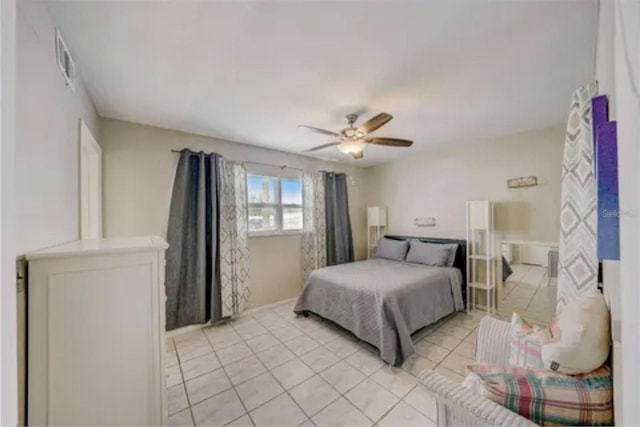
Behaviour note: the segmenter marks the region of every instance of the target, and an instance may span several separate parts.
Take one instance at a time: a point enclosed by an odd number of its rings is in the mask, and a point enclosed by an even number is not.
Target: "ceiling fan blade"
[[[363,151],[359,151],[361,152],[351,153],[351,156],[355,159],[360,159],[364,157]]]
[[[331,131],[311,126],[303,125],[298,125],[299,128],[303,128],[313,132],[321,134],[331,136],[338,137],[340,136],[338,133]]]
[[[393,117],[392,115],[383,112],[375,116],[364,123],[356,130],[364,134],[367,134],[376,130],[384,125],[390,121]]]
[[[311,148],[312,149],[304,150],[307,152],[312,152],[326,148],[334,146],[339,145],[342,143],[340,142],[334,142],[326,144],[325,144]]]
[[[364,138],[364,141],[371,144],[388,146],[401,147],[410,147],[413,143],[413,141],[403,139],[382,137],[372,137],[370,138]]]

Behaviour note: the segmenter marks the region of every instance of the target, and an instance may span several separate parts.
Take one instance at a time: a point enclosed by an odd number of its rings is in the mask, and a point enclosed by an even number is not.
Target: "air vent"
[[[70,87],[72,91],[74,91],[75,73],[75,64],[63,39],[58,29],[56,29],[56,53],[58,66],[62,73],[65,80],[66,85]]]

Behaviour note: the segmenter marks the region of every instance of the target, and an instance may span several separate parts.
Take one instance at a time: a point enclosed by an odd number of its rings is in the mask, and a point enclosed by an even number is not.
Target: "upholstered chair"
[[[538,425],[496,403],[476,394],[457,383],[433,371],[425,371],[419,375],[418,380],[437,401],[437,426],[535,426]],[[510,323],[490,317],[484,317],[479,326],[474,355],[475,362],[503,364],[508,364],[510,352]]]

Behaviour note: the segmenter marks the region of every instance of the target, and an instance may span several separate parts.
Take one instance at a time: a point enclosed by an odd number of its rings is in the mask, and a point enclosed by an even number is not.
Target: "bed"
[[[311,273],[294,308],[296,314],[312,313],[334,322],[350,331],[360,339],[378,348],[382,360],[393,366],[399,366],[414,353],[412,333],[456,311],[464,309],[466,281],[466,242],[462,240],[411,237],[403,236],[385,236],[394,240],[407,240],[414,239],[430,243],[457,243],[458,247],[453,267],[435,267],[377,258],[318,269]]]

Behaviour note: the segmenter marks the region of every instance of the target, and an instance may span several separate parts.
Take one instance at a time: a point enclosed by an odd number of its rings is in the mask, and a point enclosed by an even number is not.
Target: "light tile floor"
[[[555,314],[556,304],[557,286],[556,279],[549,280],[546,267],[522,264],[512,264],[513,273],[504,284],[504,296],[503,301],[500,307],[500,313],[509,318],[514,311],[524,316],[525,319],[544,324],[548,324]]]
[[[457,381],[462,381],[466,364],[471,362],[477,327],[483,313],[456,313],[415,333],[416,353],[400,368],[391,368],[380,360],[375,349],[334,324],[314,316],[307,318],[293,314],[294,301],[254,312],[223,325],[206,328],[167,339],[167,390],[170,425],[179,426],[229,425],[234,426],[296,426],[300,425],[333,426],[420,426],[435,425],[435,401],[417,385],[415,375],[425,369],[433,369]]]

